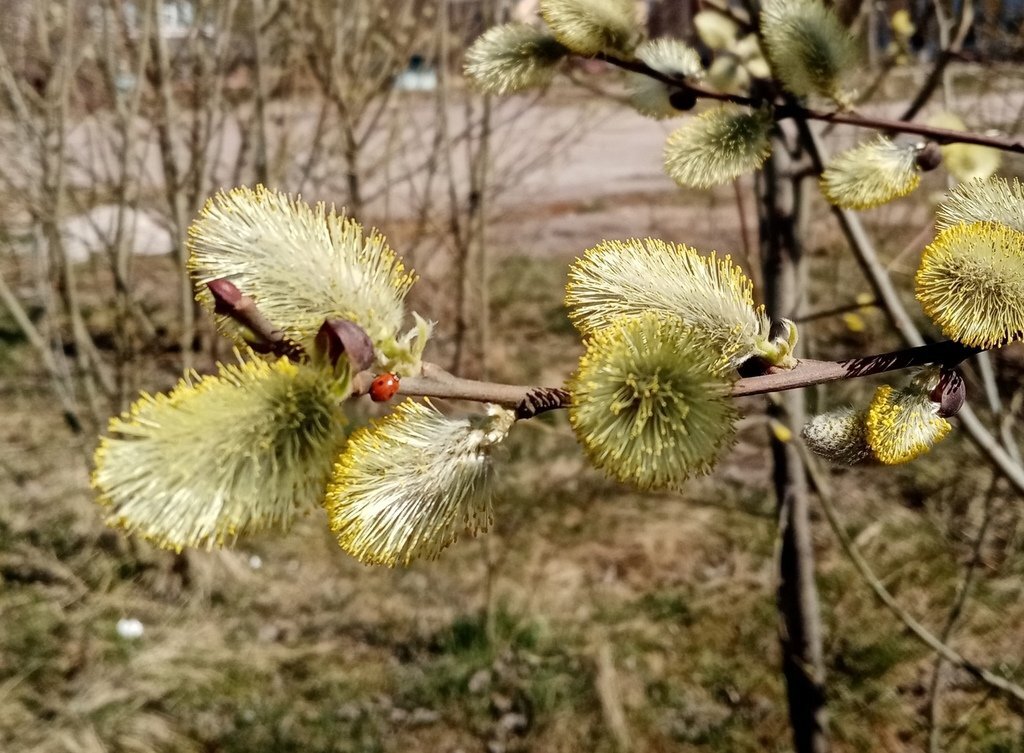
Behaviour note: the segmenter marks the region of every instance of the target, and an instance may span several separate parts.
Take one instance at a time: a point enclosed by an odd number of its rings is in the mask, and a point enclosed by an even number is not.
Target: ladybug
[[[372,382],[369,389],[369,395],[374,402],[387,402],[397,393],[400,383],[399,377],[393,373],[384,373],[377,376]]]

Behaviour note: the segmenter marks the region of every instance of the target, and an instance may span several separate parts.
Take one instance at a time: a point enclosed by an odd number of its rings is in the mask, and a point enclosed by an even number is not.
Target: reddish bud
[[[370,367],[374,360],[374,350],[372,341],[363,329],[353,322],[339,318],[325,320],[318,333],[315,342],[317,350],[326,355],[334,365],[343,354],[347,357],[354,372],[360,372]]]
[[[236,285],[226,278],[220,278],[208,282],[207,286],[214,300],[214,310],[217,314],[229,316],[236,312],[244,297]]]
[[[942,369],[937,386],[932,390],[929,396],[932,401],[939,404],[938,417],[945,418],[956,415],[964,404],[966,396],[966,387],[963,379],[958,372],[950,369]]]

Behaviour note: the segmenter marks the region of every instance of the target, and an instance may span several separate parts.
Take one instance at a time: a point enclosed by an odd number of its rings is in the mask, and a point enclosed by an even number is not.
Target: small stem
[[[985,497],[981,522],[972,547],[971,557],[967,564],[963,578],[958,587],[954,601],[939,637],[943,643],[948,643],[962,615],[968,600],[971,596],[978,571],[983,563],[983,550],[986,540],[986,535],[992,521],[995,506],[996,488],[1001,477],[994,472]],[[944,657],[937,655],[929,687],[927,716],[929,753],[941,753],[941,698],[944,682],[944,669],[947,662]]]
[[[954,366],[980,350],[954,341],[942,341],[912,348],[840,361],[800,360],[795,368],[738,380],[733,387],[733,396],[743,396],[790,390],[828,382],[867,376],[936,363],[950,366]]]
[[[778,104],[759,98],[713,91],[679,78],[663,74],[638,61],[623,60],[601,53],[596,58],[622,69],[645,75],[662,83],[692,92],[697,98],[708,99],[753,107],[771,106],[776,121],[794,118],[849,125],[881,131],[919,135],[940,144],[964,143],[991,147],[1013,153],[1024,154],[1024,140],[1012,137],[981,134],[940,128],[903,120],[877,117],[848,112],[816,110],[794,102]]]
[[[800,360],[793,369],[773,371],[764,375],[742,378],[734,383],[732,395],[736,397],[786,391],[828,382],[862,377],[936,363],[953,366],[980,350],[952,341],[943,341],[913,348],[840,361]],[[570,394],[561,388],[514,385],[466,379],[454,376],[432,364],[425,363],[422,376],[402,378],[399,393],[408,396],[419,396],[487,402],[523,409],[526,418],[553,409],[566,408],[570,403]],[[526,404],[534,404],[531,411]]]
[[[842,550],[857,571],[862,581],[867,584],[874,594],[915,637],[951,665],[964,671],[979,682],[1000,693],[1019,702],[1024,702],[1024,687],[968,659],[941,640],[908,612],[886,587],[856,547],[839,516],[832,498],[825,475],[819,470],[815,460],[798,437],[796,443],[804,457],[811,481],[816,490],[822,511]]]

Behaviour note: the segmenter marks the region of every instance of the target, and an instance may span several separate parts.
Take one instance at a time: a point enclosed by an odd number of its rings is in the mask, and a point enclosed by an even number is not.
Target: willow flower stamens
[[[465,57],[465,73],[478,88],[489,93],[503,95],[520,92],[549,85],[554,76],[558,65],[570,51],[548,33],[524,23],[509,23],[488,29],[468,50]]]
[[[737,415],[730,396],[732,378],[729,363],[699,331],[683,324],[678,318],[648,313],[625,319],[592,334],[578,368],[567,384],[573,399],[569,411],[571,425],[593,464],[618,480],[645,489],[678,488],[688,477],[709,472],[734,436]]]
[[[403,373],[414,371],[424,344],[415,339],[400,347],[398,332],[404,317],[404,298],[415,280],[378,232],[366,233],[356,221],[321,204],[314,206],[258,185],[255,189],[239,188],[213,196],[189,229],[190,269],[196,282],[197,298],[212,311],[214,302],[205,286],[209,281],[225,278],[256,302],[261,312],[288,338],[309,350],[325,318],[349,319],[364,329],[380,352],[383,367],[404,367]],[[231,334],[236,333],[233,321],[221,317],[219,323]]]
[[[868,209],[906,195],[915,189],[920,183],[920,173],[916,161],[918,150],[914,144],[897,144],[881,135],[874,140],[844,152],[834,158],[823,173],[820,180],[822,191],[830,203],[848,209]]]
[[[514,420],[514,413],[493,406],[482,422],[448,418],[429,404],[407,400],[382,419],[353,434],[343,454],[338,458],[325,501],[331,527],[343,549],[365,563],[393,566],[421,558],[434,559],[463,533],[474,535],[487,530],[491,524],[491,452],[506,436]]]
[[[333,370],[281,360],[270,363],[254,359],[238,365],[220,365],[218,374],[209,376],[188,375],[169,394],[143,395],[123,415],[113,418],[96,452],[92,481],[102,504],[112,509],[108,522],[144,537],[165,548],[212,547],[231,543],[238,536],[271,529],[286,529],[305,504],[311,509],[323,496],[332,461],[345,437],[345,418],[339,404],[351,392],[347,375],[338,380]]]
[[[760,168],[771,151],[770,135],[772,124],[771,115],[765,110],[748,111],[733,105],[726,105],[705,112],[691,119],[671,134],[665,144],[664,155],[666,173],[679,184],[686,187],[706,188],[723,183]]]
[[[917,383],[898,390],[886,384],[878,388],[868,409],[865,421],[867,442],[876,458],[886,465],[905,463],[918,457],[929,450],[949,433],[952,424],[938,416],[939,405],[931,401],[927,390]]]
[[[937,209],[937,227],[941,230],[957,225],[979,222],[992,222],[1001,224],[1020,232],[1024,232],[1024,185],[1015,178],[1012,183],[1002,178],[994,177],[986,180],[976,179],[958,185],[947,193],[946,197]]]
[[[752,283],[729,256],[703,255],[692,248],[655,239],[631,239],[624,241],[606,241],[588,251],[570,267],[565,302],[574,325],[586,336],[623,318],[653,311],[677,316],[688,326],[701,330],[709,340],[715,340],[735,363],[767,349],[769,322],[762,306],[754,306]]]
[[[928,315],[948,337],[969,346],[988,348],[1024,338],[1024,234],[994,221],[955,225],[942,230],[924,252],[915,278],[916,294]]]

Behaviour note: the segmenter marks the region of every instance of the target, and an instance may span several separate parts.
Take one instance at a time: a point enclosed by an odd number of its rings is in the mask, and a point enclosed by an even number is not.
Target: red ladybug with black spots
[[[369,395],[374,402],[386,402],[392,399],[399,389],[400,383],[399,377],[393,373],[384,373],[377,376],[372,382],[369,389]]]

